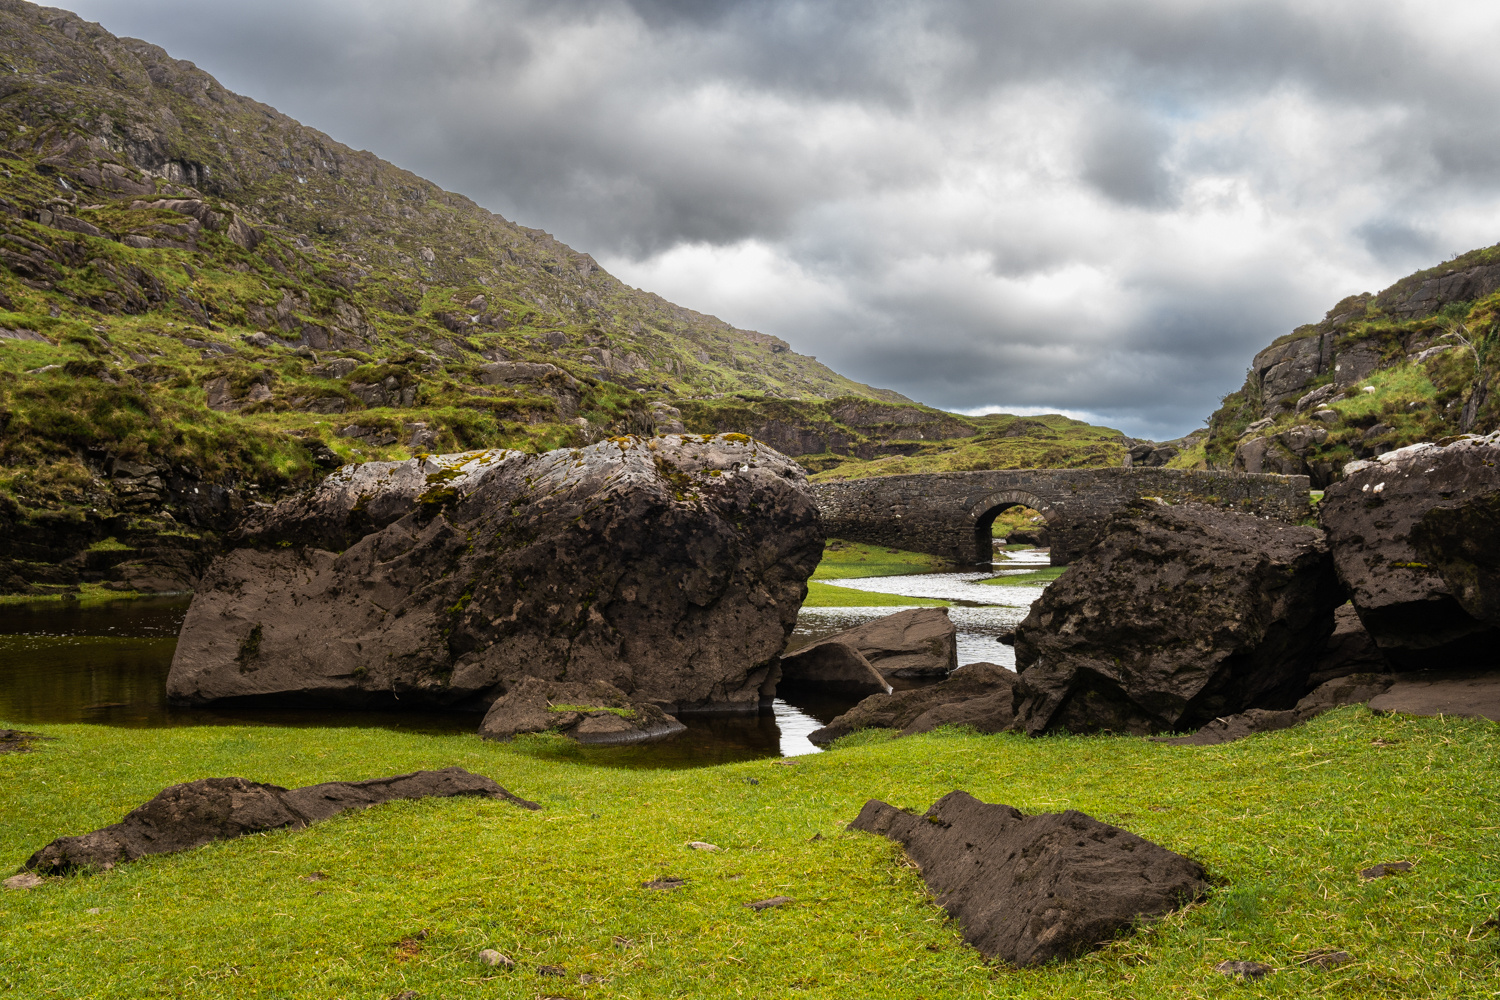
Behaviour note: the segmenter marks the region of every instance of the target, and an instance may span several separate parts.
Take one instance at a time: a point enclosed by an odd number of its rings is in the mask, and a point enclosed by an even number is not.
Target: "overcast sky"
[[[222,83],[591,254],[621,279],[736,324],[778,335],[848,375],[948,409],[1071,413],[1160,440],[1190,431],[1239,383],[1254,352],[1350,293],[1376,290],[1408,272],[1500,238],[1500,5],[1490,0],[995,0],[968,2],[621,0],[295,0],[227,4],[188,0],[78,0],[71,8],[115,33],[145,38],[213,73]]]

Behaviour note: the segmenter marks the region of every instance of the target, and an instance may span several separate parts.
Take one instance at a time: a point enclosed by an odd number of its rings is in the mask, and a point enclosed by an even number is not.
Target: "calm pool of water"
[[[165,696],[165,682],[189,598],[185,595],[88,604],[45,602],[0,606],[0,722],[25,728],[60,723],[89,723],[131,727],[215,725],[353,726],[437,734],[474,733],[481,719],[477,714],[434,711],[370,711],[327,709],[200,709],[169,706]],[[584,747],[566,743],[545,751],[561,758],[624,767],[683,767],[819,752],[806,735],[848,709],[859,699],[798,693],[760,714],[686,714],[681,717],[689,731],[673,741],[629,747]],[[839,585],[873,592],[956,600],[949,614],[958,627],[959,664],[986,660],[1014,668],[1014,653],[994,637],[1021,620],[1042,588],[1026,586],[986,586],[976,581],[997,575],[992,573],[944,573],[837,581]],[[900,608],[803,608],[791,644],[793,649]],[[1046,554],[1015,553],[1005,572],[1024,572],[1046,562]]]

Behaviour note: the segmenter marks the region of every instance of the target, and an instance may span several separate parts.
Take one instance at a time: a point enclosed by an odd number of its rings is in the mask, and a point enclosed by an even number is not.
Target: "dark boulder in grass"
[[[815,744],[824,745],[857,731],[874,728],[895,729],[905,734],[927,732],[942,725],[965,725],[984,733],[1002,732],[1012,726],[1015,673],[999,665],[981,662],[966,665],[954,671],[944,680],[927,686],[894,692],[873,694],[807,737]]]
[[[1332,630],[1334,609],[1345,601],[1321,531],[1195,505],[1170,506],[1148,500],[1114,518],[1103,540],[1046,589],[1017,630],[1017,725],[1033,735],[1055,731],[1147,734],[1192,731],[1219,717],[1252,709],[1291,709],[1304,692],[1309,674]]]
[[[742,435],[612,439],[587,447],[537,455],[499,451],[344,467],[307,494],[262,512],[242,530],[238,548],[219,558],[205,574],[186,617],[167,685],[172,699],[197,704],[238,700],[302,704],[313,701],[484,708],[525,677],[613,685],[635,702],[652,702],[667,711],[698,708],[755,710],[771,691],[773,673],[822,550],[821,520],[800,466]]]
[[[960,923],[964,939],[988,957],[1022,967],[1075,956],[1106,942],[1141,919],[1163,915],[1201,897],[1209,887],[1204,870],[1197,863],[1138,836],[1075,811],[1027,816],[1009,806],[983,803],[963,791],[953,791],[936,802],[922,817],[909,814],[878,800],[869,800],[849,828],[884,835],[902,844],[938,903]]]
[[[1329,487],[1318,509],[1319,521],[1327,532],[1336,567],[1366,628],[1390,665],[1401,670],[1466,667],[1493,667],[1500,636],[1500,482],[1500,433],[1462,439],[1446,446],[1418,444],[1347,466],[1345,479]]]
[[[798,659],[814,660],[821,655],[820,647],[827,645],[842,645],[854,650],[886,680],[929,680],[945,677],[957,667],[956,627],[949,618],[947,608],[916,608],[890,614],[839,633],[783,656],[783,668],[789,678],[796,676],[801,669],[795,664]]]
[[[455,767],[356,782],[331,782],[292,790],[235,777],[203,779],[169,787],[116,823],[82,836],[59,838],[29,857],[25,869],[59,874],[78,869],[108,868],[149,855],[178,852],[213,842],[276,829],[301,829],[350,809],[361,809],[391,801],[438,797],[471,796],[507,801],[534,811],[540,806],[515,796],[489,778]]]
[[[584,743],[617,745],[655,741],[672,737],[686,731],[682,723],[652,703],[632,701],[618,689],[602,681],[585,684],[543,680],[527,676],[492,704],[479,729],[479,735],[490,739],[505,740],[524,733],[556,732]]]

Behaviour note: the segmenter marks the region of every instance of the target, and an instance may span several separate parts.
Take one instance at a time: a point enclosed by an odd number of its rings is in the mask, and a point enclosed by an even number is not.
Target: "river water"
[[[381,727],[394,730],[439,734],[471,733],[478,728],[479,715],[433,711],[378,712],[330,709],[231,710],[178,708],[166,703],[165,682],[189,597],[182,595],[89,604],[45,602],[0,606],[0,725],[41,726],[50,723],[90,723],[130,727],[245,724]],[[806,736],[852,706],[856,699],[800,695],[793,701],[778,699],[771,712],[758,715],[683,715],[688,732],[671,741],[632,747],[584,747],[565,743],[545,752],[582,762],[629,767],[680,767],[819,752]],[[950,615],[958,629],[959,664],[988,661],[1014,668],[1014,652],[994,637],[1022,620],[1042,586],[986,585],[978,581],[1046,566],[1045,551],[1021,551],[990,572],[944,573],[832,581],[839,586],[871,592],[951,601]],[[796,649],[854,625],[901,610],[899,605],[867,608],[803,608],[789,646]]]

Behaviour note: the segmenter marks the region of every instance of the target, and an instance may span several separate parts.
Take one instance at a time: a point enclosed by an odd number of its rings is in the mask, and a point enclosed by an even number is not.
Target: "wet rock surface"
[[[273,829],[301,829],[350,809],[360,809],[390,801],[431,797],[475,796],[508,801],[532,810],[540,806],[515,796],[489,778],[455,767],[356,782],[330,782],[292,790],[236,777],[202,779],[169,787],[116,823],[82,836],[58,838],[28,858],[25,869],[58,874],[82,868],[107,868],[149,855],[183,851],[213,842]]]
[[[961,924],[965,940],[986,955],[1021,967],[1079,955],[1109,940],[1141,918],[1163,915],[1200,897],[1209,887],[1204,870],[1195,862],[1140,837],[1075,811],[1027,816],[1006,805],[983,803],[960,790],[940,798],[923,816],[911,815],[878,800],[869,800],[849,828],[881,834],[902,844],[940,905]]]
[[[701,707],[756,710],[768,687],[822,549],[822,523],[800,468],[783,456],[739,435],[716,437],[614,438],[586,448],[532,455],[500,451],[345,467],[308,494],[282,502],[246,523],[236,547],[207,571],[186,617],[167,685],[171,698],[196,705],[226,700],[485,707],[525,677],[611,684],[637,702],[652,702],[667,711]]]
[[[526,676],[492,704],[479,729],[480,736],[504,741],[522,733],[558,732],[584,743],[619,745],[655,741],[685,732],[686,726],[653,704],[631,700],[618,689],[602,681],[586,684],[544,680]]]
[[[1390,665],[1403,670],[1473,666],[1491,668],[1500,634],[1500,570],[1494,556],[1500,543],[1500,433],[1446,445],[1418,444],[1346,466],[1346,479],[1328,488],[1317,515],[1327,533],[1337,570],[1366,629]]]
[[[945,677],[957,667],[957,629],[949,619],[946,608],[917,608],[894,613],[841,632],[782,657],[783,668],[789,675],[798,668],[792,665],[800,658],[816,658],[818,647],[828,644],[841,644],[855,650],[885,679],[932,679]]]
[[[1105,539],[1045,590],[1017,631],[1016,724],[1033,735],[1052,731],[1146,733],[1194,730],[1222,716],[1257,708],[1293,708],[1333,626],[1333,611],[1344,600],[1321,531],[1193,505],[1168,506],[1146,502],[1113,519]]]
[[[966,665],[956,670],[943,681],[913,689],[871,695],[824,727],[809,734],[809,740],[818,745],[826,745],[841,737],[863,729],[882,728],[901,730],[903,734],[926,732],[945,724],[967,725],[983,733],[999,732],[1009,728],[1013,721],[1012,705],[1017,674],[999,665],[981,662]]]

